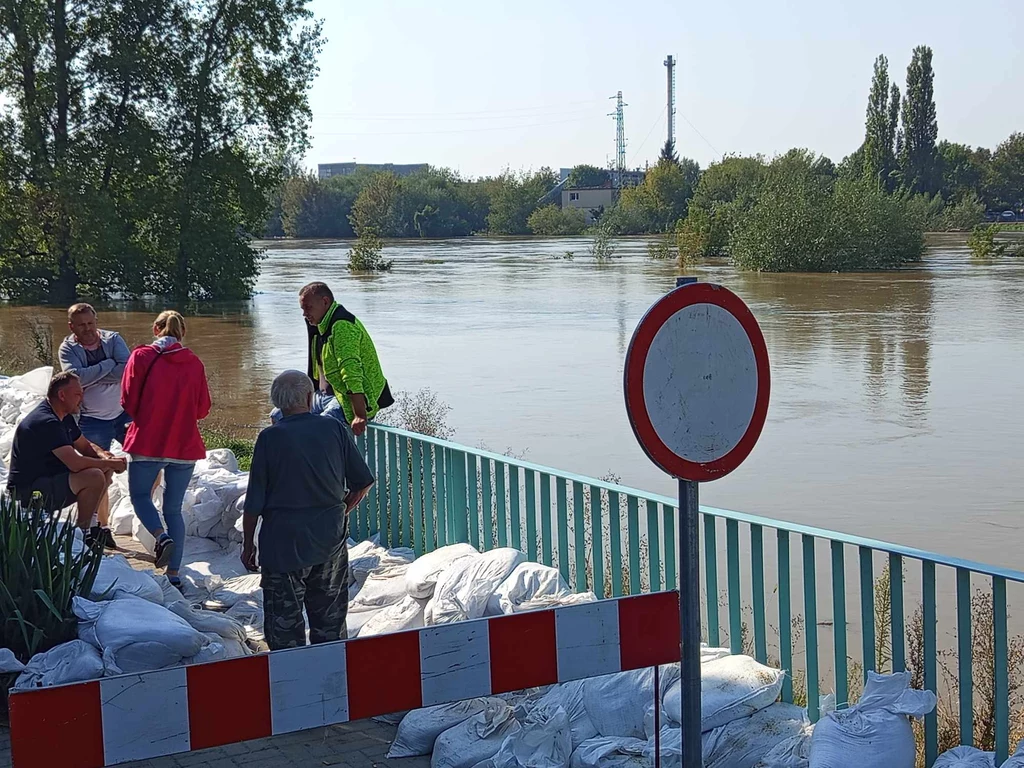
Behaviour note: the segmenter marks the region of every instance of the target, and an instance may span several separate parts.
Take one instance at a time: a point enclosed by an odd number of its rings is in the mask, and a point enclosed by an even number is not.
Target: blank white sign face
[[[747,334],[737,319],[728,311],[716,305],[701,303],[683,308],[670,317],[655,335],[644,366],[643,390],[647,411],[659,439],[678,456],[695,463],[708,463],[720,459],[735,447],[744,435],[753,417],[757,392],[757,373],[754,352]]]

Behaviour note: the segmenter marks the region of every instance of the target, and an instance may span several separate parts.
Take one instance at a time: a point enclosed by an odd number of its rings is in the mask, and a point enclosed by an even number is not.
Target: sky
[[[676,57],[677,151],[705,166],[727,154],[778,154],[798,145],[826,155],[837,162],[860,145],[873,62],[878,53],[888,56],[891,76],[902,89],[913,46],[926,43],[934,50],[935,87],[940,139],[993,147],[1014,131],[1024,131],[1024,6],[1009,0],[982,0],[973,4],[950,0],[737,0],[722,2],[514,0],[372,0],[313,0],[311,7],[324,24],[325,42],[310,99],[313,116],[307,167],[326,162],[423,163],[452,168],[469,177],[497,174],[504,170],[571,167],[582,162],[606,167],[615,155],[614,94],[623,91],[627,163],[631,168],[655,161],[666,136],[666,54]]]

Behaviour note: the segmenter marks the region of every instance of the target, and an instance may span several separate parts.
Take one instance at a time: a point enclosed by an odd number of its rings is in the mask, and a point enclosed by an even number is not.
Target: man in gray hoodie
[[[69,328],[73,332],[60,344],[59,357],[62,370],[74,372],[79,378],[84,391],[79,427],[84,437],[97,448],[101,458],[110,458],[109,451],[113,440],[123,443],[127,426],[130,420],[121,405],[121,380],[130,353],[127,345],[117,332],[99,329],[96,311],[90,304],[78,303],[68,309]],[[93,523],[94,535],[98,535],[109,549],[116,546],[108,527],[109,505],[105,494]]]

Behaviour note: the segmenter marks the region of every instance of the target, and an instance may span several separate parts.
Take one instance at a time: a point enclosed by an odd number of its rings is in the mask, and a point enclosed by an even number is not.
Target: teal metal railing
[[[819,694],[833,692],[841,707],[853,700],[868,671],[913,671],[916,684],[940,694],[944,727],[956,720],[961,743],[993,741],[999,762],[1008,757],[1011,722],[1023,713],[1010,711],[1011,677],[1023,671],[1010,666],[1007,586],[1024,583],[1024,573],[865,538],[716,508],[701,507],[703,639],[788,670],[782,699],[805,704],[813,721],[819,718]],[[358,441],[377,482],[350,522],[356,539],[379,534],[384,545],[412,547],[418,554],[453,543],[467,542],[482,550],[506,546],[520,548],[532,560],[554,567],[579,591],[592,590],[600,599],[677,587],[675,499],[376,424]],[[930,767],[939,752],[940,716],[935,712],[924,719],[923,736],[926,765]]]

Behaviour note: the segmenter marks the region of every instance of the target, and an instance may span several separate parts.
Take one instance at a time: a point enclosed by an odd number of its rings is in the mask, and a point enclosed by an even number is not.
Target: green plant
[[[649,258],[660,261],[667,260],[672,257],[673,243],[669,235],[663,235],[656,238],[648,242],[647,249]]]
[[[0,497],[0,618],[0,647],[8,647],[23,664],[34,655],[77,637],[77,623],[71,609],[73,596],[90,594],[102,559],[102,549],[84,548],[76,554],[74,550],[75,528],[35,503],[24,509],[9,496]],[[0,690],[6,690],[14,680],[0,678]]]
[[[235,455],[240,470],[248,473],[250,469],[254,445],[254,441],[240,437],[227,434],[214,427],[202,427],[201,434],[207,450],[228,449]]]
[[[425,387],[414,394],[403,391],[396,393],[394,405],[380,412],[375,419],[376,423],[395,427],[420,434],[447,440],[454,436],[454,430],[446,423],[447,416],[451,410],[451,406],[439,397],[437,393]]]
[[[610,259],[614,256],[616,249],[615,245],[612,239],[612,233],[610,227],[602,223],[591,228],[591,241],[588,249],[590,256],[600,262],[604,262]]]
[[[368,228],[362,231],[354,246],[349,252],[349,269],[356,272],[367,272],[390,271],[393,265],[393,261],[384,259],[382,253],[384,244],[374,231]]]
[[[976,225],[967,238],[967,245],[973,257],[979,259],[988,259],[1006,256],[1024,256],[1024,247],[1008,242],[997,242],[997,236],[1007,230],[1001,225]]]

